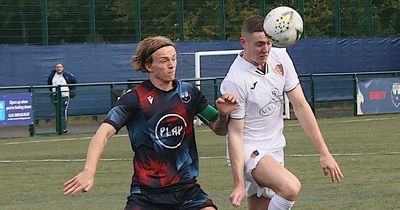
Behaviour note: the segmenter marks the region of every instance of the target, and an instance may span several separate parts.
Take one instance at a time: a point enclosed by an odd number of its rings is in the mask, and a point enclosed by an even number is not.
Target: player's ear
[[[246,44],[247,42],[245,38],[244,37],[240,37],[240,43],[243,49],[244,48],[245,49],[246,48]]]
[[[151,63],[146,63],[145,66],[145,70],[146,68],[147,72],[152,72],[151,67]]]

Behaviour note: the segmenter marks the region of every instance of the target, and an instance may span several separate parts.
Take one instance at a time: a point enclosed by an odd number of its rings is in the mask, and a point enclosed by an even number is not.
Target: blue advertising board
[[[399,76],[394,78],[376,78],[357,82],[357,115],[379,114],[388,113],[400,113],[400,80]]]
[[[21,125],[27,125],[32,124],[32,93],[12,93],[8,94],[0,95],[0,127],[8,126]]]

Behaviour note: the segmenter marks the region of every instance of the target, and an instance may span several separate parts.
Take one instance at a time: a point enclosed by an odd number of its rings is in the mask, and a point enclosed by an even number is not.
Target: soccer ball
[[[274,46],[279,47],[288,47],[296,43],[300,38],[303,31],[303,21],[301,17],[298,12],[293,9],[289,7],[282,6],[274,9],[269,12],[266,16],[264,20],[263,26],[266,36],[272,40]]]

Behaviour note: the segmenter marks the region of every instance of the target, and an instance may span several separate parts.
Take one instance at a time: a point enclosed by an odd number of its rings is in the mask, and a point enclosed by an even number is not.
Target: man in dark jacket
[[[63,104],[64,112],[62,130],[63,128],[63,133],[67,133],[67,122],[68,110],[70,98],[73,98],[75,95],[75,87],[73,86],[66,86],[64,85],[71,84],[76,84],[76,78],[73,76],[74,75],[64,71],[64,68],[62,64],[57,64],[54,70],[52,70],[49,76],[47,81],[48,85],[56,86],[61,85],[61,93]],[[54,93],[56,92],[56,88],[52,88],[52,92]]]

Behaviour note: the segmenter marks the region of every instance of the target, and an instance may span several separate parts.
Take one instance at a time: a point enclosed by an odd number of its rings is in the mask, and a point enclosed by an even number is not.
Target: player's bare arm
[[[304,130],[309,137],[316,148],[320,154],[320,165],[323,170],[325,175],[330,175],[332,182],[340,182],[343,177],[343,173],[341,171],[339,166],[334,158],[331,154],[324,140],[314,115],[309,105],[304,96],[301,86],[297,85],[295,89],[287,93],[287,94],[292,105],[293,105],[294,111],[298,119]]]
[[[88,149],[86,161],[83,171],[76,176],[69,180],[64,183],[64,195],[69,195],[73,196],[80,192],[85,192],[89,191],[92,187],[94,183],[94,179],[97,166],[98,162],[106,144],[108,140],[116,131],[114,127],[107,123],[102,123],[96,132],[96,133],[92,138]]]
[[[233,206],[237,208],[240,207],[241,200],[245,197],[244,165],[243,134],[244,120],[242,119],[239,120],[235,119],[231,119],[228,124],[228,141],[229,155],[231,163],[233,177],[234,183],[234,187],[232,192],[230,195],[230,200]]]

